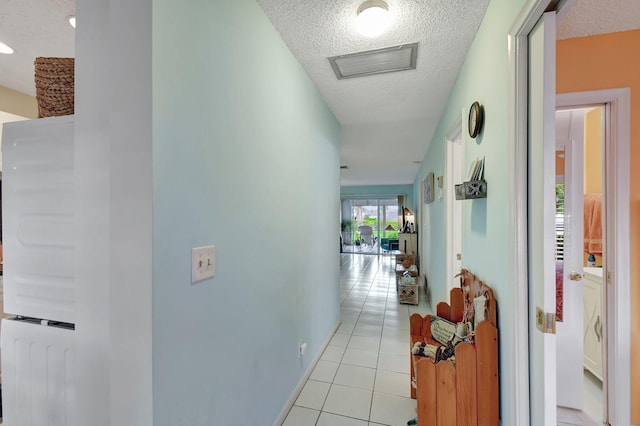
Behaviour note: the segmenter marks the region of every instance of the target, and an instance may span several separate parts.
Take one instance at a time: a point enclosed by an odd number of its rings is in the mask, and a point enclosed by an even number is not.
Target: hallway
[[[422,288],[419,306],[400,305],[397,300],[393,257],[350,254],[343,253],[341,257],[341,324],[311,375],[282,426],[357,426],[378,425],[403,426],[416,415],[416,402],[410,398],[409,329],[409,316],[417,312],[423,314],[432,312]]]

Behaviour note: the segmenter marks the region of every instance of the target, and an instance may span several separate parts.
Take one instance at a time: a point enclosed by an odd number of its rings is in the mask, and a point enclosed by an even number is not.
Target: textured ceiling
[[[574,4],[560,20],[557,30],[557,38],[562,39],[589,36],[599,34],[640,29],[640,0],[575,0]]]
[[[75,57],[75,31],[64,18],[75,13],[75,0],[0,0],[0,40],[13,48],[15,52],[11,55],[0,55],[0,85],[31,95],[35,97],[34,69],[34,59],[39,56],[50,57]]]
[[[342,143],[341,162],[350,168],[341,172],[341,185],[408,184],[413,182],[457,75],[489,0],[387,0],[393,21],[388,31],[377,38],[365,38],[355,31],[355,10],[363,0],[257,0],[313,81],[342,126]],[[0,55],[0,85],[34,96],[33,61],[37,56],[74,56],[74,31],[64,19],[75,11],[75,0],[0,0],[0,40],[16,49],[13,55]],[[559,39],[640,28],[640,0],[575,0],[572,7],[559,22],[558,33]],[[418,62],[416,70],[337,81],[327,57],[419,41]]]
[[[375,38],[361,36],[355,29],[356,10],[363,0],[258,0],[273,24],[316,85],[343,128],[341,162],[350,168],[341,172],[341,185],[390,184],[412,184],[419,166],[413,162],[422,160],[463,61],[483,16],[489,0],[442,1],[438,0],[387,0],[392,22],[385,33]],[[419,42],[416,70],[342,80],[337,80],[327,58],[334,56],[404,44]]]

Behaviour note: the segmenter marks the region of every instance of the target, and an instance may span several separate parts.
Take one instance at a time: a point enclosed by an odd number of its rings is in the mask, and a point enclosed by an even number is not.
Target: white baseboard
[[[320,359],[323,353],[330,342],[341,323],[339,320],[324,342],[320,351],[319,350],[295,388],[291,396],[282,409],[273,426],[281,426],[298,397],[316,365]]]

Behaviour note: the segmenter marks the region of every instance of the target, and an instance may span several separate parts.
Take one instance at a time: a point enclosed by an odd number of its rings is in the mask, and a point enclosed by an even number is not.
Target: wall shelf
[[[463,200],[474,199],[487,198],[487,182],[484,180],[474,180],[455,185],[455,196],[456,200]]]

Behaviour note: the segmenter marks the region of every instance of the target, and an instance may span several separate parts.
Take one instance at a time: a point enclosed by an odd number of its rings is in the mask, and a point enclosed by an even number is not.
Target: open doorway
[[[630,319],[629,196],[630,90],[625,86],[588,92],[556,94],[556,58],[555,13],[543,13],[549,1],[536,1],[526,6],[510,31],[511,84],[511,104],[513,111],[511,133],[516,141],[513,152],[514,162],[515,195],[513,210],[517,219],[512,241],[515,251],[520,247],[519,242],[527,241],[527,250],[515,255],[514,265],[510,272],[516,283],[527,283],[514,289],[516,309],[528,309],[529,317],[515,325],[519,332],[527,333],[528,339],[519,339],[515,356],[517,365],[528,365],[529,375],[520,374],[516,389],[517,407],[517,424],[557,424],[556,352],[555,302],[556,290],[553,267],[555,203],[555,106],[568,108],[587,105],[604,104],[611,143],[604,143],[606,198],[603,202],[606,223],[603,235],[606,255],[603,274],[606,281],[605,299],[607,319],[603,333],[603,346],[609,349],[603,366],[607,371],[603,383],[608,410],[606,424],[630,424]]]
[[[447,290],[450,291],[456,284],[457,279],[454,279],[462,267],[462,237],[463,221],[462,209],[463,203],[455,199],[455,189],[454,184],[462,182],[464,177],[464,150],[462,126],[462,121],[463,111],[460,118],[447,135],[446,172],[447,204],[446,234]]]
[[[399,218],[399,210],[397,197],[391,198],[365,199],[342,199],[341,204],[341,248],[342,252],[377,255],[398,248]]]

